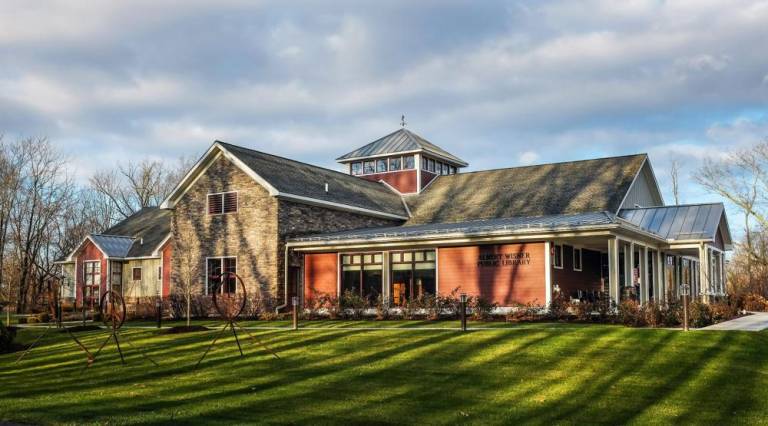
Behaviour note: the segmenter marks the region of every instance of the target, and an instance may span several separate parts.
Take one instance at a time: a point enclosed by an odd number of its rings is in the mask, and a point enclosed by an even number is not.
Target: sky
[[[407,128],[471,163],[468,171],[645,152],[649,154],[667,203],[671,201],[669,168],[672,157],[682,161],[682,202],[719,201],[690,178],[702,162],[767,139],[768,132],[768,1],[710,0],[670,1],[307,1],[53,1],[3,0],[0,4],[0,132],[7,138],[46,136],[71,157],[75,176],[84,182],[96,170],[114,167],[121,161],[146,158],[171,161],[183,157],[198,157],[216,139],[332,168],[337,157],[399,128],[401,114],[406,115]]]

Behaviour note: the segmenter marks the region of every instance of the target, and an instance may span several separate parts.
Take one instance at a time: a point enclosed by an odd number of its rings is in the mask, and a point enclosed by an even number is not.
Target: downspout
[[[288,306],[288,269],[289,265],[288,264],[289,260],[288,258],[289,248],[287,243],[285,247],[284,268],[284,303],[280,305],[275,307],[276,313],[279,313],[280,309],[284,308],[284,307]]]

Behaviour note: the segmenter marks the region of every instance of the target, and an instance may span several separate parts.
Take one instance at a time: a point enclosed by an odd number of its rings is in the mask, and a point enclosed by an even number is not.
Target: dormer
[[[462,167],[467,167],[468,163],[410,131],[403,128],[337,158],[338,162],[345,165],[349,174],[372,181],[382,181],[403,194],[418,193],[439,175],[450,175],[458,173]]]

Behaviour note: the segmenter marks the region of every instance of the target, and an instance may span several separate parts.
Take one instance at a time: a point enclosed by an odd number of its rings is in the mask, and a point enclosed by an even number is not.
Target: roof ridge
[[[136,239],[136,237],[129,236],[125,235],[114,234],[94,233],[92,233],[88,235],[94,236],[113,237],[117,238],[121,238]]]
[[[323,170],[324,171],[335,173],[346,177],[354,179],[381,187],[382,185],[378,182],[360,178],[340,171],[317,165],[293,159],[261,151],[246,147],[241,146],[218,140],[214,141],[217,143],[256,153],[267,156],[272,157],[291,162]]]
[[[590,158],[577,160],[563,161],[547,163],[542,163],[529,165],[508,167],[503,167],[490,169],[470,171],[463,172],[450,175],[443,175],[443,177],[455,177],[464,175],[498,171],[529,168],[546,166],[578,163],[590,161],[596,161],[613,159],[634,157],[643,156],[648,156],[648,153],[639,153],[635,154],[631,154],[615,156],[610,156],[594,158]]]
[[[701,203],[679,204],[659,206],[635,207],[629,208],[625,208],[621,209],[622,211],[629,210],[657,209],[668,208],[690,207],[699,206],[724,205],[724,202],[699,202]]]

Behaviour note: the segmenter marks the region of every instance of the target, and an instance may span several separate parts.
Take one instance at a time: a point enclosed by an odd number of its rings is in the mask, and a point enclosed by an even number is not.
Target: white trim
[[[552,300],[552,284],[551,261],[551,244],[548,240],[544,242],[545,256],[545,260],[544,264],[545,270],[545,305],[548,310]]]
[[[421,191],[422,171],[422,156],[419,152],[419,154],[416,154],[415,160],[415,164],[414,165],[416,169],[417,179],[417,193],[418,195]]]
[[[363,214],[375,217],[387,218],[394,219],[407,220],[409,217],[394,214],[381,212],[359,207],[311,198],[287,193],[278,193],[275,197],[297,201],[307,204],[334,208],[338,210],[347,211]]]
[[[442,176],[440,175],[435,175],[434,178],[427,183],[422,190],[423,191],[425,190],[431,185],[439,178]],[[430,172],[426,171],[428,172],[426,173],[432,173]]]
[[[208,275],[209,277],[208,270],[208,259],[219,259],[234,258],[236,262],[235,263],[235,273],[237,273],[239,261],[237,256],[206,256],[205,259],[205,275],[203,285],[204,283],[204,295],[208,295]],[[223,262],[222,267],[223,269]]]
[[[173,233],[169,233],[158,245],[153,251],[152,253],[152,257],[150,258],[155,258],[158,256],[162,257],[162,252],[161,250],[164,245],[171,239]]]
[[[459,159],[458,161],[447,157],[442,154],[436,152],[425,148],[418,148],[420,149],[413,150],[373,155],[340,159],[336,159],[336,161],[342,164],[347,163],[375,159],[382,157],[391,157],[399,155],[417,154],[426,153],[433,157],[437,157],[442,161],[455,165],[459,168],[468,167],[469,164],[464,161]]]
[[[401,192],[393,186],[388,183],[382,179],[381,179],[377,181],[382,184],[389,189],[396,193],[397,195],[402,197],[405,194]]]
[[[573,271],[583,272],[583,249],[580,247],[572,246],[572,266]],[[579,267],[577,270],[576,265],[576,256],[575,256],[577,249],[579,253]]]

